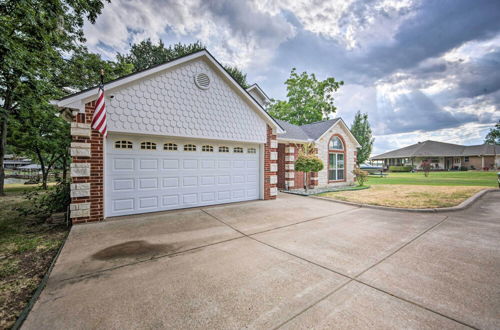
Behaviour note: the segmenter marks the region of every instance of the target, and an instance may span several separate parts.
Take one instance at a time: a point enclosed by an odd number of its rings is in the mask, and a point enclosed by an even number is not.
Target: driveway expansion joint
[[[358,279],[358,277],[379,264],[416,240],[428,232],[437,227],[447,220],[450,216],[446,216],[436,223],[430,226],[403,244],[398,248],[377,262],[355,276],[350,276],[302,257],[259,240],[253,236],[262,232],[247,234],[230,225],[224,221],[202,209],[202,211],[216,220],[227,226],[248,238],[274,249],[326,270],[348,279],[347,281],[337,287],[333,290],[287,320],[272,329],[279,329],[291,321],[304,313],[319,303],[323,301],[341,289],[352,282],[355,282],[369,287],[378,291],[389,295],[395,298],[418,307],[465,326],[475,329],[477,328],[464,322],[426,307],[420,304],[393,294],[377,287],[368,284]],[[265,232],[290,226],[301,223],[320,219],[328,216],[324,216],[292,224],[264,231]],[[336,214],[342,213],[355,210],[347,210]]]

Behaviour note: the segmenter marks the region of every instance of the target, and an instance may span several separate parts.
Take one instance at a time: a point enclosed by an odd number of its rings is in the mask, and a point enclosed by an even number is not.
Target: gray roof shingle
[[[340,120],[340,118],[334,118],[334,119],[322,121],[304,125],[298,126],[279,119],[275,119],[278,123],[286,132],[283,134],[278,134],[278,138],[286,139],[301,140],[315,140],[322,136],[327,130],[331,128],[333,124]]]
[[[402,148],[390,151],[370,158],[376,160],[380,159],[399,158],[425,157],[464,156],[495,155],[494,146],[485,144],[481,145],[466,146],[429,140],[421,142]],[[496,146],[496,153],[500,155],[500,146]]]

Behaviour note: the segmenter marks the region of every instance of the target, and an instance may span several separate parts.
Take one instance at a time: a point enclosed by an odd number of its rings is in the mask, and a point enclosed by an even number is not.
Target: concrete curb
[[[453,212],[465,210],[487,193],[498,191],[500,191],[500,189],[491,188],[482,190],[470,197],[458,205],[457,206],[441,208],[412,209],[406,208],[402,208],[382,206],[365,204],[361,204],[352,202],[342,201],[324,197],[314,196],[305,196],[308,197],[324,200],[326,201],[345,204],[353,206],[391,211],[406,212],[415,212],[432,213]]]

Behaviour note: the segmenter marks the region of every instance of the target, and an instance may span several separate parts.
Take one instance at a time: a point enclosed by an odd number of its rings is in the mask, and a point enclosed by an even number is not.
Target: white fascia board
[[[305,140],[297,139],[283,138],[277,137],[278,143],[282,142],[299,143],[301,144],[314,142],[314,140],[312,139]]]
[[[346,130],[348,134],[355,142],[357,148],[360,148],[361,146],[350,130],[345,123],[341,117],[340,119],[336,121],[333,125],[320,136],[316,141],[318,141],[325,136],[328,131],[334,127],[339,123],[342,122],[343,127],[344,125],[345,132]]]
[[[268,104],[271,100],[269,98],[260,87],[259,85],[255,83],[246,90],[249,92],[255,89],[257,90],[257,91]]]

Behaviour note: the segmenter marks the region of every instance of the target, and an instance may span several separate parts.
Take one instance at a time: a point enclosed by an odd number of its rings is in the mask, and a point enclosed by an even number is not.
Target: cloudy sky
[[[367,112],[376,138],[374,154],[428,139],[454,143],[475,144],[481,143],[489,128],[500,119],[500,0],[462,0],[275,0],[113,0],[105,8],[95,25],[86,24],[85,31],[89,48],[107,58],[113,58],[116,52],[126,52],[130,44],[148,38],[155,40],[161,39],[166,43],[201,41],[218,60],[226,64],[237,65],[247,73],[249,82],[256,82],[273,98],[285,98],[286,91],[283,83],[294,66],[300,71],[314,72],[321,78],[332,76],[345,83],[336,96],[337,114],[350,124],[356,111]]]

